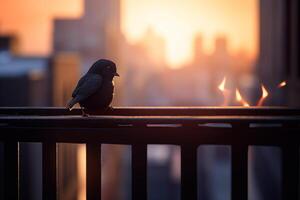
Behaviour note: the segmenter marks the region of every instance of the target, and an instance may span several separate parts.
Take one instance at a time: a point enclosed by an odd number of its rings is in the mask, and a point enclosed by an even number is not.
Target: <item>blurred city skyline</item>
[[[107,0],[0,0],[0,106],[63,107],[68,102],[79,79],[98,58],[106,58],[114,61],[117,65],[120,77],[115,79],[115,95],[111,106],[182,106],[186,107],[217,106],[299,106],[300,65],[298,63],[298,12],[297,8],[298,0],[285,1],[277,0]],[[148,200],[175,200],[180,198],[180,148],[173,146],[150,146],[147,151],[148,161]],[[198,150],[198,198],[210,200],[230,200],[230,149],[225,146],[209,146]],[[102,145],[101,171],[102,199],[109,200],[131,200],[131,187],[130,148],[116,145]],[[77,199],[84,200],[86,195],[86,150],[84,144],[77,145],[58,143],[57,164],[58,199]],[[280,197],[278,186],[279,170],[273,166],[279,166],[279,154],[263,149],[249,150],[253,164],[249,165],[249,189],[250,199],[277,199],[271,196]],[[42,148],[40,144],[20,144],[20,175],[20,192],[22,199],[42,199],[42,162],[30,159],[36,156],[41,156]],[[278,83],[284,83],[283,87],[278,87]]]
[[[192,61],[193,57],[193,49],[194,41],[197,35],[201,34],[203,39],[203,52],[210,55],[214,50],[215,39],[219,37],[226,37],[228,42],[228,50],[230,54],[238,54],[242,51],[248,55],[254,61],[258,53],[258,4],[256,0],[247,0],[242,4],[235,0],[214,0],[207,2],[200,0],[177,1],[163,0],[165,1],[147,0],[140,1],[134,0],[121,0],[121,31],[126,41],[132,44],[140,42],[149,29],[153,30],[163,41],[165,45],[165,57],[167,66],[174,68],[180,67]],[[53,21],[57,18],[78,19],[84,14],[84,4],[83,0],[66,0],[60,1],[56,0],[52,1],[45,0],[37,2],[34,0],[28,0],[23,2],[16,0],[7,1],[1,0],[0,17],[0,34],[14,34],[20,39],[20,53],[24,55],[50,55],[53,51],[53,34],[54,28]],[[236,9],[240,12],[231,12]]]

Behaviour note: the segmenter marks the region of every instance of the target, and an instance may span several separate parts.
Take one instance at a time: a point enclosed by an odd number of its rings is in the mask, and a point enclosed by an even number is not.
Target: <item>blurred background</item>
[[[300,104],[298,91],[300,74],[298,45],[299,25],[298,2],[295,0],[125,0],[0,0],[0,106],[65,106],[78,80],[98,58],[112,59],[117,64],[120,77],[115,80],[116,87],[113,105],[120,106],[296,106]],[[168,145],[148,145],[148,195],[150,200],[169,199],[180,199],[180,147]],[[230,146],[199,146],[198,155],[198,199],[213,200],[230,200]],[[250,199],[280,199],[280,150],[268,147],[251,147],[249,153]],[[103,148],[102,171],[102,195],[104,200],[122,199],[126,200],[131,198],[130,146],[104,144]],[[85,199],[85,145],[67,144],[58,144],[58,199]],[[41,144],[33,143],[20,143],[20,166],[21,174],[20,183],[21,199],[41,199]]]

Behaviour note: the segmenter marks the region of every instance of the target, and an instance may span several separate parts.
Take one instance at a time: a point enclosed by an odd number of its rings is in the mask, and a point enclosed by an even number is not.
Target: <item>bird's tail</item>
[[[78,103],[76,96],[75,98],[72,98],[68,103],[66,107],[68,109],[71,111],[76,103]]]

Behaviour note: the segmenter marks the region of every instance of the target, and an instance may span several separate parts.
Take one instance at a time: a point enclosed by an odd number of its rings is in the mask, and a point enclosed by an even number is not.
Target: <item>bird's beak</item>
[[[117,77],[121,76],[116,72],[115,71],[114,76],[119,76]]]

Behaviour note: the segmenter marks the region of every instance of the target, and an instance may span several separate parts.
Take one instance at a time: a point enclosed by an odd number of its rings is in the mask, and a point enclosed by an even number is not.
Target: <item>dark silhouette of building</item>
[[[68,52],[72,51],[80,54],[85,72],[96,59],[103,58],[111,59],[115,61],[119,61],[119,49],[120,27],[120,0],[114,0],[106,1],[102,0],[85,0],[84,13],[80,19],[56,19],[54,22],[54,52]]]
[[[281,0],[260,0],[260,43],[259,58],[257,68],[257,74],[259,77],[270,89],[272,96],[267,105],[277,105],[300,106],[299,85],[300,82],[299,71],[299,1],[297,0],[283,1]],[[252,159],[251,163],[254,177],[254,184],[259,188],[257,192],[259,197],[262,199],[280,199],[281,190],[280,189],[280,176],[281,172],[280,157],[280,153],[278,150],[264,147],[255,147],[250,153]],[[287,86],[278,90],[277,86],[282,80],[287,80]]]
[[[0,53],[9,52],[13,54],[17,53],[18,51],[19,45],[19,41],[17,37],[12,35],[0,35]]]
[[[63,107],[67,105],[66,104],[70,99],[73,89],[76,85],[80,75],[80,56],[76,53],[70,53],[64,52],[66,53],[60,53],[54,54],[56,55],[51,58],[51,66],[50,70],[51,78],[51,97],[52,105],[55,106],[59,106]]]
[[[15,51],[15,38],[10,36],[0,37],[0,106],[64,106],[77,82],[79,75],[79,56],[73,53],[64,54],[60,53],[52,57],[26,57],[18,56]],[[20,184],[20,196],[24,199],[41,199],[42,183],[42,179],[41,175],[42,165],[41,144],[31,143],[20,143]],[[73,172],[76,174],[73,170],[68,170],[69,174]],[[70,159],[63,159],[71,163]],[[76,180],[69,180],[76,183]],[[72,165],[77,164],[75,161]],[[0,151],[0,157],[2,155]]]
[[[47,92],[48,84],[47,68],[48,68],[48,57],[24,57],[15,55],[16,43],[17,39],[12,36],[0,36],[0,106],[45,106],[49,105],[49,97]]]
[[[201,35],[202,34],[197,34],[195,38],[194,39],[194,62],[193,60],[194,65],[199,66],[204,66],[206,63],[206,59],[203,49],[203,39]]]
[[[100,58],[104,58],[112,60],[117,64],[118,70],[121,76],[120,79],[115,80],[116,87],[113,104],[122,104],[122,86],[121,82],[123,78],[123,72],[122,63],[120,57],[120,41],[121,37],[120,24],[120,15],[121,13],[120,0],[111,0],[107,1],[103,0],[84,0],[84,13],[82,17],[78,19],[58,19],[54,20],[53,44],[53,49],[54,55],[64,55],[72,53],[77,53],[80,58],[80,64],[82,72],[86,72],[93,63]],[[59,197],[63,199],[74,199],[80,189],[81,188],[85,187],[82,183],[76,184],[79,175],[75,166],[81,161],[78,158],[78,146],[66,144],[59,144],[59,158],[61,165],[59,168],[59,177],[60,182],[63,182],[62,188],[59,192]],[[117,150],[120,147],[108,147],[107,153],[115,155],[108,158],[111,160],[120,161],[121,153]],[[54,61],[58,66],[52,69],[58,69],[70,62],[69,58],[58,56]],[[110,181],[107,185],[108,190],[102,194],[103,196],[117,195],[117,192],[111,192],[111,189],[117,187],[117,181]],[[56,95],[53,96],[55,101],[59,102],[59,106],[69,97],[71,97],[71,93],[65,92],[63,97]],[[62,84],[66,82],[63,80],[58,86],[62,92],[67,88],[76,88],[68,84]],[[107,174],[114,173],[114,169],[119,166],[114,166],[109,168],[105,173]],[[76,159],[63,159],[66,157],[72,157]],[[57,88],[52,90],[57,92]]]
[[[120,19],[121,9],[120,0],[112,0],[108,1],[102,0],[86,0],[84,3],[84,13],[82,17],[78,19],[58,19],[54,20],[53,39],[53,50],[54,54],[64,52],[74,52],[79,54],[81,61],[82,72],[86,72],[93,63],[100,58],[104,58],[112,60],[117,64],[119,73],[121,74],[121,77],[115,81],[116,89],[113,104],[122,104],[122,74],[124,74],[123,64],[120,56],[121,36],[120,25],[121,21]]]
[[[269,87],[274,89],[272,91],[274,98],[268,103],[271,105],[280,105],[299,106],[299,91],[299,76],[300,72],[299,65],[299,8],[299,2],[296,0],[285,1],[277,0],[265,0],[260,2],[260,53],[258,63],[257,72],[261,80],[264,80]],[[288,81],[287,87],[279,91],[276,88],[277,84],[284,80]]]

